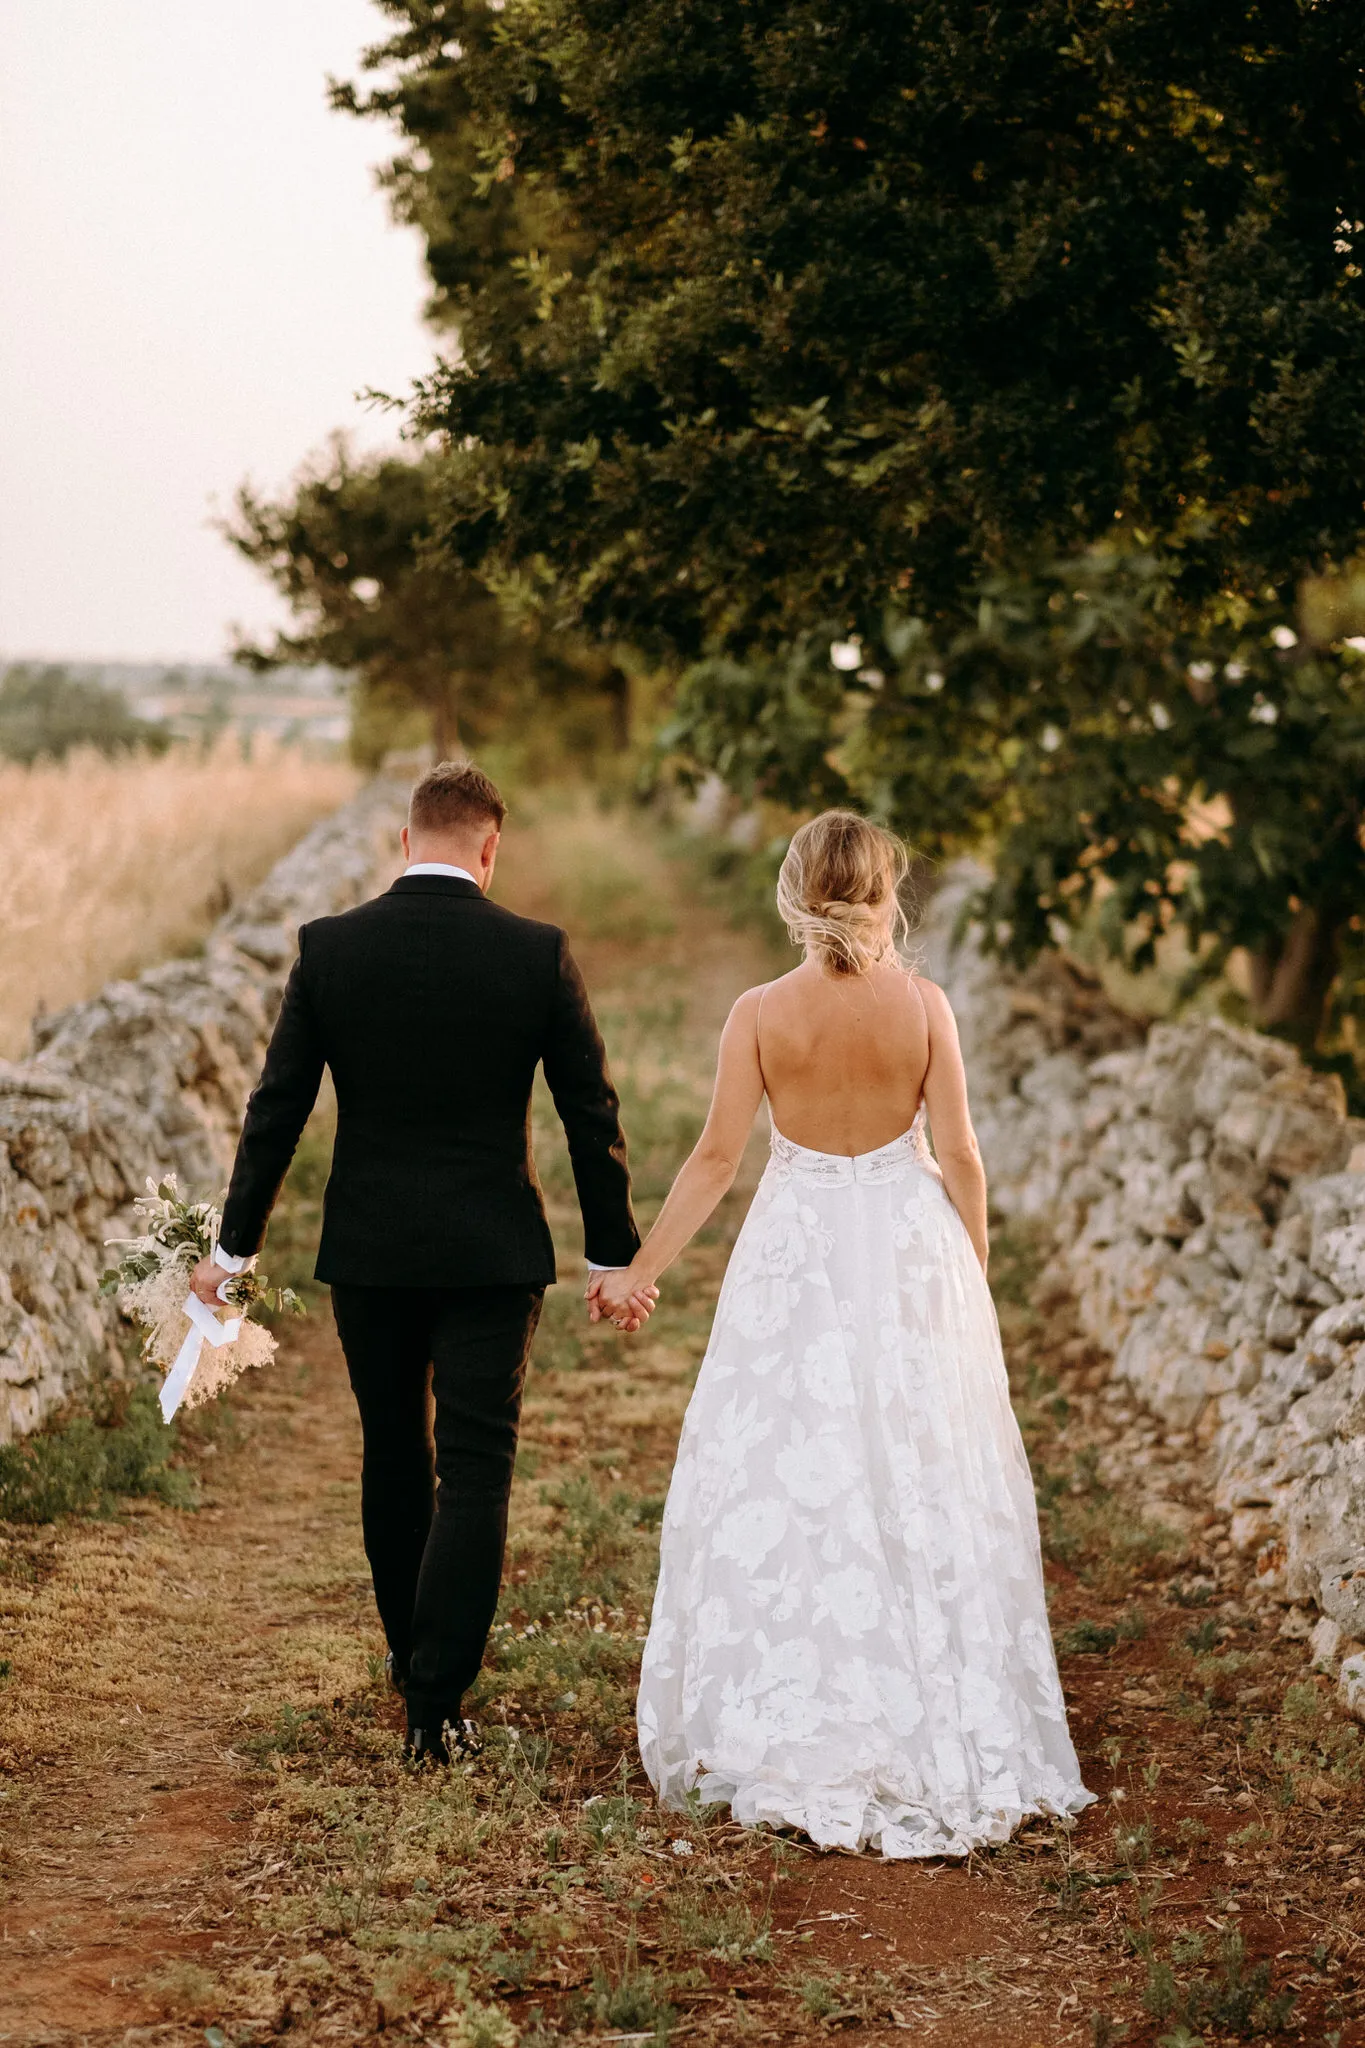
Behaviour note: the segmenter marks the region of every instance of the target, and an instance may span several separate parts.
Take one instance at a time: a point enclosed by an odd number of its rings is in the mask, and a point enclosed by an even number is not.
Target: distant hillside
[[[350,728],[349,677],[332,667],[285,667],[259,675],[228,664],[109,662],[52,663],[72,678],[118,692],[136,717],[159,727],[174,738],[211,739],[224,731],[320,744],[343,744]]]

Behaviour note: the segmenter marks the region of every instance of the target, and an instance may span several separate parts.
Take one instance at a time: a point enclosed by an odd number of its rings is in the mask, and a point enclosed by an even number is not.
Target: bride
[[[727,1802],[738,1822],[801,1829],[817,1844],[902,1858],[960,1854],[1007,1838],[1024,1814],[1073,1814],[1090,1802],[1071,1743],[1047,1620],[1035,1504],[987,1283],[986,1192],[952,1013],[944,994],[898,961],[905,852],[893,837],[853,814],[830,810],[796,832],[779,876],[777,905],[805,960],[791,973],[738,999],[725,1026],[708,1123],[630,1269],[593,1282],[594,1309],[624,1323],[653,1304],[655,1283],[732,1186],[759,1101],[768,1097],[772,1154],[735,1247],[684,1426],[663,1522],[660,1577],[643,1664],[637,1715],[642,1761],[663,1803]]]

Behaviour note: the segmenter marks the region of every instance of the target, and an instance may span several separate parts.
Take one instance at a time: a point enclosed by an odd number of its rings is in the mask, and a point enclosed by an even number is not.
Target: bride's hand
[[[629,1333],[637,1331],[648,1318],[659,1298],[659,1288],[651,1283],[643,1283],[634,1278],[632,1268],[592,1272],[585,1293],[591,1321],[610,1320],[617,1328]]]

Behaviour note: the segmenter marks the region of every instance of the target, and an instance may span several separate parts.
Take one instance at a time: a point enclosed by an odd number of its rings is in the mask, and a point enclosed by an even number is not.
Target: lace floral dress
[[[993,1303],[969,1239],[927,1149],[921,1111],[909,1133],[875,1151],[849,1158],[806,1150],[773,1132],[771,1158],[735,1247],[684,1428],[663,1522],[660,1578],[642,1668],[637,1721],[643,1764],[665,1805],[678,1805],[692,1787],[708,1802],[729,1802],[737,1821],[801,1828],[820,1846],[876,1849],[889,1858],[955,1855],[1006,1838],[1026,1813],[1073,1814],[1090,1802],[1070,1739],[1047,1618],[1033,1487],[1008,1391]]]

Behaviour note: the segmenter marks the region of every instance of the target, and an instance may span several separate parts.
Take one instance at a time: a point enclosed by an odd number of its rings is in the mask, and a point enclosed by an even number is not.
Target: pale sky
[[[334,427],[351,427],[362,446],[393,441],[394,425],[355,399],[363,385],[400,392],[430,364],[436,345],[419,320],[425,285],[417,237],[392,225],[370,170],[389,153],[390,130],[327,109],[325,74],[354,75],[357,51],[385,35],[384,18],[365,0],[59,0],[0,0],[0,658],[221,659],[233,620],[256,630],[284,618],[267,586],[206,523],[243,477],[275,490]]]

